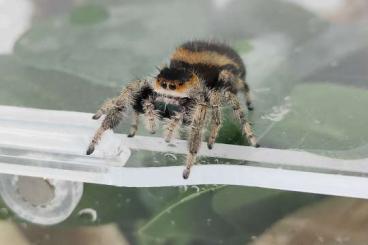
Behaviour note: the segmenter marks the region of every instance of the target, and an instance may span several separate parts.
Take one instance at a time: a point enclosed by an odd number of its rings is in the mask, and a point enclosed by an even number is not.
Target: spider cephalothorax
[[[239,55],[231,48],[223,44],[208,42],[195,41],[185,43],[177,48],[170,59],[170,65],[159,70],[159,74],[152,79],[132,81],[121,92],[119,96],[106,101],[92,118],[97,119],[104,115],[106,115],[88,147],[87,154],[92,154],[104,131],[116,127],[129,107],[133,107],[132,124],[128,137],[133,137],[137,131],[140,115],[143,114],[146,119],[146,125],[151,134],[156,132],[157,121],[165,119],[166,124],[165,131],[165,141],[169,143],[175,132],[182,124],[189,125],[188,144],[188,153],[183,177],[188,178],[191,168],[195,161],[202,139],[202,133],[206,120],[210,115],[210,132],[208,140],[208,148],[212,149],[221,125],[221,107],[226,104],[232,107],[235,115],[242,125],[242,130],[251,145],[257,146],[256,139],[241,107],[237,95],[238,91],[244,92],[247,106],[249,110],[253,109],[249,93],[249,88],[245,80],[246,72],[245,67]]]
[[[165,67],[160,70],[159,74],[156,76],[156,80],[153,87],[155,92],[164,95],[170,95],[176,97],[190,97],[189,94],[190,90],[195,87],[201,85],[198,76],[193,72],[187,69],[181,68],[173,68]]]

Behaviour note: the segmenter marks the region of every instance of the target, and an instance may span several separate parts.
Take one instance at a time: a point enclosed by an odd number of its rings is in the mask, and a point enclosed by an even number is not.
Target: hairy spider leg
[[[132,120],[130,130],[128,136],[129,137],[134,137],[138,129],[139,122],[139,118],[140,114],[135,111],[133,111],[132,114]]]
[[[227,101],[232,107],[235,117],[238,119],[242,126],[242,132],[246,135],[247,139],[252,146],[259,147],[257,143],[256,138],[252,131],[252,128],[249,122],[246,120],[244,112],[241,107],[240,104],[239,100],[235,94],[230,92],[231,91],[227,91],[226,93],[225,91],[225,98]]]
[[[210,98],[210,106],[212,110],[211,113],[211,117],[210,134],[208,139],[208,143],[207,145],[209,149],[212,149],[218,134],[219,130],[221,126],[221,112],[220,108],[221,98],[222,94],[218,91],[214,92],[211,92],[209,96]]]
[[[189,177],[190,172],[191,168],[195,162],[197,155],[199,149],[202,141],[203,127],[205,123],[207,110],[208,106],[203,102],[199,102],[195,107],[193,111],[192,117],[192,121],[190,127],[190,131],[188,139],[188,148],[189,152],[187,155],[185,168],[183,172],[183,178],[186,179]]]
[[[240,79],[239,78],[240,90],[244,95],[246,100],[246,105],[249,111],[255,110],[254,109],[254,105],[253,105],[251,96],[250,91],[249,85],[244,80]]]
[[[220,72],[218,78],[219,80],[224,82],[224,84],[233,84],[231,85],[241,91],[244,95],[245,96],[246,104],[247,107],[250,111],[254,109],[254,108],[251,97],[249,85],[247,84],[245,80],[239,77],[239,71],[233,68],[233,69],[226,68]],[[243,74],[243,77],[245,78],[245,74]]]
[[[164,135],[165,141],[165,142],[169,143],[172,139],[175,133],[179,127],[183,119],[183,112],[176,112],[168,121],[166,126]]]
[[[149,130],[151,134],[155,134],[156,132],[156,126],[157,114],[155,110],[155,107],[153,103],[151,98],[150,98],[143,101],[143,105],[144,115],[146,119],[146,126],[148,130]]]
[[[96,113],[92,118],[95,119],[99,119],[102,115],[106,115],[100,126],[97,130],[91,141],[87,150],[86,154],[89,155],[93,153],[97,144],[98,144],[101,139],[104,132],[108,130],[116,127],[120,122],[123,117],[123,114],[127,109],[132,104],[133,94],[140,89],[144,85],[148,82],[144,80],[137,80],[130,83],[121,91],[120,95],[112,99],[106,101]]]

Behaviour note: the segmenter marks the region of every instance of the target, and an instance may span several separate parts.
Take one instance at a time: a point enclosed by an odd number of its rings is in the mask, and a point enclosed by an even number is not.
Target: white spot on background
[[[0,0],[0,54],[8,54],[12,53],[16,40],[29,28],[32,16],[33,7],[31,2],[27,0]]]
[[[279,66],[285,61],[289,54],[291,45],[291,40],[287,37],[280,33],[270,33],[265,35],[259,36],[251,40],[250,41],[253,48],[251,52],[245,54],[241,54],[242,59],[244,60],[250,72],[247,75],[247,80],[252,82],[253,86],[257,87],[257,83],[261,83],[269,78],[274,72],[278,70]],[[265,62],[265,57],[268,59]]]
[[[230,3],[232,0],[213,0],[214,2],[215,7],[219,8],[223,8],[227,6],[226,5]]]
[[[83,209],[78,212],[78,216],[89,216],[90,220],[93,222],[95,222],[97,219],[97,211],[91,208],[86,208],[84,209]]]
[[[165,153],[164,156],[168,158],[173,160],[177,160],[177,156],[175,154],[171,153]]]
[[[284,98],[285,103],[279,106],[276,106],[272,107],[272,112],[268,114],[262,116],[261,118],[264,119],[276,122],[281,121],[290,111],[291,105],[289,96]]]
[[[310,11],[318,14],[321,13],[329,13],[334,12],[343,7],[346,1],[347,0],[283,0],[285,1],[294,3],[301,6]]]

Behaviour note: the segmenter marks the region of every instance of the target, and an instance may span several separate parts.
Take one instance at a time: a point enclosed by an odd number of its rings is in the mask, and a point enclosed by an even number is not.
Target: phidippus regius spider
[[[223,44],[199,41],[192,41],[179,46],[174,52],[171,57],[169,66],[164,67],[159,70],[159,74],[152,79],[132,81],[121,92],[119,96],[106,101],[93,117],[94,120],[106,115],[100,127],[96,132],[87,150],[88,155],[92,153],[104,132],[117,126],[129,107],[133,107],[132,124],[128,137],[133,137],[136,133],[140,115],[143,114],[146,119],[146,126],[151,133],[155,133],[158,120],[166,121],[165,136],[165,141],[169,143],[175,132],[181,125],[188,126],[188,152],[183,177],[188,178],[191,168],[195,162],[202,139],[202,133],[206,120],[210,115],[210,131],[208,141],[208,148],[212,150],[221,124],[221,107],[226,104],[231,106],[236,117],[241,123],[243,132],[252,146],[258,146],[250,124],[246,119],[237,96],[238,90],[244,94],[249,111],[253,109],[249,91],[249,87],[245,81],[246,73],[245,65],[239,55],[231,48]]]

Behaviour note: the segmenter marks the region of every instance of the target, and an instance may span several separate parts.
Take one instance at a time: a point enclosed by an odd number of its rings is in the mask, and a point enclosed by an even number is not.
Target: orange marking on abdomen
[[[188,50],[184,48],[178,48],[173,54],[171,58],[173,60],[181,61],[185,62],[189,64],[204,64],[216,66],[233,65],[238,68],[239,68],[239,64],[238,64],[233,60],[230,58],[226,56],[213,51],[206,51],[196,52]]]

